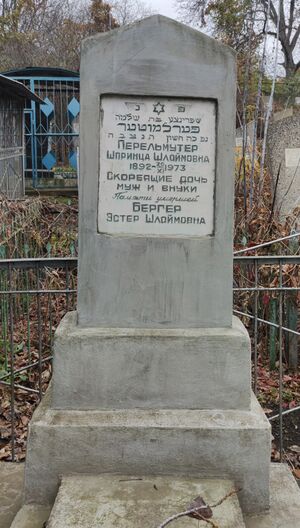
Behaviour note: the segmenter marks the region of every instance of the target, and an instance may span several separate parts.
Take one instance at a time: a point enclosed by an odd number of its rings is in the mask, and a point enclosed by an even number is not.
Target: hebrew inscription
[[[98,231],[109,234],[122,234],[146,236],[203,236],[213,234],[214,224],[215,153],[216,145],[216,107],[213,101],[157,97],[101,96],[100,163],[99,192]]]

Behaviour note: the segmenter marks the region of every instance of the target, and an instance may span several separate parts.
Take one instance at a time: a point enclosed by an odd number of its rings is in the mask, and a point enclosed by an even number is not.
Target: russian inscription
[[[203,100],[150,97],[116,96],[106,95],[101,97],[100,162],[98,221],[98,231],[104,233],[155,236],[203,236],[213,234],[214,226],[215,151],[216,145],[216,107],[214,102]]]

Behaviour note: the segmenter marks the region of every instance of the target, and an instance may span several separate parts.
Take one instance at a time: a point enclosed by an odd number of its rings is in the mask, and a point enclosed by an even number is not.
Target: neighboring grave
[[[268,147],[268,162],[272,175],[274,190],[276,187],[276,206],[280,213],[282,220],[284,220],[286,216],[291,214],[295,208],[300,206],[300,112],[295,112],[289,116],[275,120],[269,127],[267,143]],[[294,218],[299,221],[299,214]]]
[[[56,332],[54,362],[53,387],[37,411],[31,424],[26,467],[26,501],[41,503],[54,500],[61,475],[80,473],[121,473],[125,475],[170,475],[232,479],[241,488],[240,499],[244,512],[261,512],[269,507],[270,426],[251,391],[250,378],[250,340],[241,322],[232,316],[232,259],[235,93],[235,57],[232,50],[201,33],[162,16],[153,16],[127,27],[88,38],[83,44],[81,65],[80,168],[80,229],[78,313],[67,314]]]
[[[247,143],[245,140],[245,142],[250,148],[252,145],[254,140],[254,136],[256,132],[255,120],[253,120],[247,123],[246,124],[246,131]],[[236,129],[236,146],[240,146],[241,147],[243,146],[244,128],[241,126]]]

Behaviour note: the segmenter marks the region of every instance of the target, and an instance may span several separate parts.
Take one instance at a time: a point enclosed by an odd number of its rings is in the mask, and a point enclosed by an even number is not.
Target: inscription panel
[[[214,101],[158,97],[114,96],[106,95],[101,97],[100,155],[99,195],[98,206],[98,231],[106,234],[148,236],[199,236],[212,235],[214,230],[215,153],[216,145],[216,105]]]

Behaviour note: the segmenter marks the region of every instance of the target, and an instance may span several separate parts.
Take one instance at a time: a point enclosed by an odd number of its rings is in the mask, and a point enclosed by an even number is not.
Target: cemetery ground
[[[25,458],[26,450],[27,428],[33,412],[39,401],[39,392],[45,393],[51,378],[51,360],[45,361],[40,370],[36,368],[22,371],[29,358],[32,363],[39,362],[38,350],[40,341],[39,328],[42,328],[43,358],[50,357],[53,332],[67,310],[76,308],[74,294],[68,306],[65,295],[51,296],[41,294],[39,299],[42,325],[37,324],[36,299],[18,299],[14,304],[17,323],[14,327],[13,339],[15,371],[21,371],[15,375],[15,395],[14,410],[16,418],[15,425],[15,460],[21,463]],[[2,202],[1,211],[2,232],[0,250],[1,258],[52,257],[64,257],[77,255],[77,227],[78,203],[76,198],[47,198],[33,197],[17,202]],[[239,250],[244,244],[248,247],[289,234],[290,224],[289,218],[284,225],[277,220],[275,216],[270,222],[270,210],[268,206],[268,193],[264,194],[265,199],[246,226],[243,196],[238,192],[239,182],[237,182],[235,247]],[[273,369],[270,368],[269,346],[268,342],[269,332],[263,327],[259,331],[258,344],[257,391],[259,400],[269,418],[278,413],[279,395],[278,363],[277,358]],[[283,459],[290,464],[296,478],[300,479],[300,445],[299,410],[283,416]],[[0,386],[1,405],[0,416],[0,461],[10,461],[12,456],[11,431],[11,415],[10,378],[7,378],[8,386]],[[300,370],[290,370],[284,357],[283,388],[283,408],[287,410],[300,405]],[[65,278],[64,272],[49,269],[43,280],[43,287],[64,288]],[[9,345],[3,342],[9,337],[3,334],[3,319],[2,322],[0,366],[1,375],[10,367]],[[272,459],[277,462],[280,458],[279,449],[279,424],[277,418],[272,423],[273,440]],[[234,302],[251,312],[253,301],[253,294],[242,292]],[[285,268],[284,273],[287,281],[296,285],[299,278],[292,269]],[[264,297],[261,303],[261,308],[267,320],[270,298]],[[288,254],[290,249],[288,245],[272,248],[272,253]],[[36,389],[36,393],[29,393],[17,388],[18,384]],[[278,277],[275,273],[264,278],[266,282],[277,283]],[[18,284],[18,288],[26,289],[31,281],[28,275],[24,284]],[[240,280],[240,271],[235,269],[235,280]],[[72,274],[72,284],[76,288],[76,276]],[[251,335],[251,327],[246,319],[242,322],[248,326]],[[2,288],[4,278],[2,274]]]

